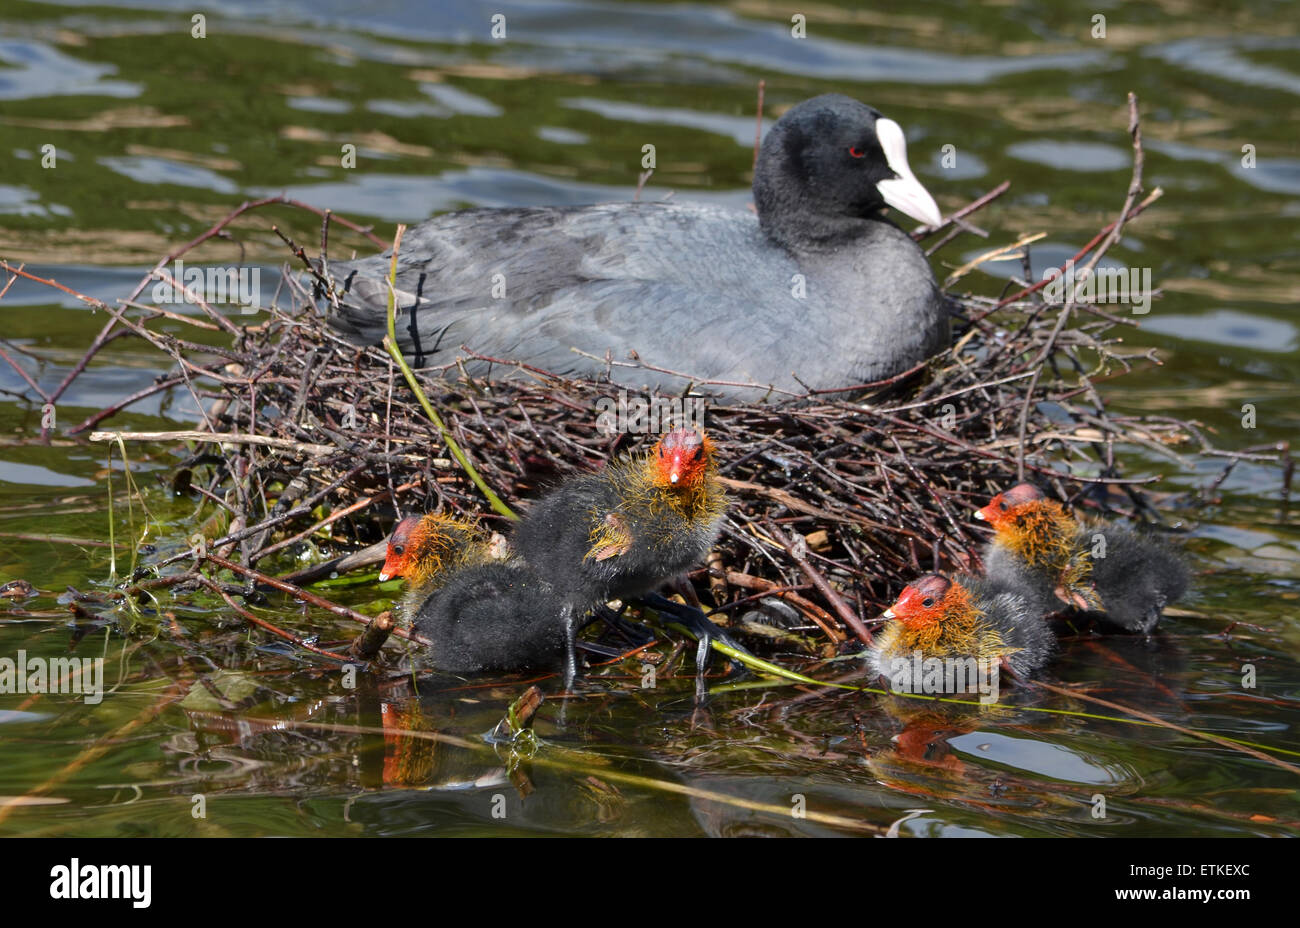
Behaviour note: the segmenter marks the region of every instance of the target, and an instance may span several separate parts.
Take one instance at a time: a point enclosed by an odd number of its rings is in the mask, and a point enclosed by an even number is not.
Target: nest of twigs
[[[1209,449],[1196,425],[1165,417],[1125,417],[1109,413],[1095,385],[1154,357],[1120,352],[1116,329],[1127,321],[1093,305],[1049,303],[1029,281],[1014,282],[997,298],[953,292],[978,261],[954,271],[946,283],[958,336],[951,348],[914,371],[852,393],[778,397],[757,405],[706,405],[705,419],[732,502],[718,549],[693,577],[699,597],[725,614],[741,604],[778,596],[821,629],[827,644],[864,636],[863,626],[911,579],[929,569],[977,569],[982,530],[969,514],[996,492],[1022,479],[1036,480],[1066,499],[1148,517],[1155,513],[1138,487],[1147,480],[1124,474],[1123,450],[1134,445],[1161,450],[1189,440],[1195,453]],[[352,345],[327,326],[312,291],[318,279],[288,276],[269,314],[246,326],[200,301],[210,323],[230,334],[229,347],[215,348],[160,334],[147,325],[163,315],[180,322],[193,320],[137,304],[144,282],[121,309],[83,298],[109,311],[117,325],[169,355],[175,367],[154,386],[86,420],[91,428],[131,402],[163,388],[190,389],[205,407],[203,420],[190,432],[120,434],[126,440],[195,440],[201,444],[177,470],[177,486],[211,502],[208,551],[245,569],[250,585],[314,545],[324,563],[288,576],[303,583],[330,573],[377,562],[383,539],[398,514],[447,509],[483,517],[489,526],[508,533],[508,519],[494,511],[421,407],[385,348]],[[471,377],[460,363],[416,373],[452,438],[487,485],[515,509],[566,474],[600,467],[613,456],[647,446],[655,436],[610,433],[599,401],[618,401],[620,388],[603,378],[574,379],[504,362],[490,381]],[[1160,195],[1158,189],[1140,202],[1142,158],[1134,101],[1130,100],[1135,172],[1119,216],[1074,258],[1093,267],[1129,222]],[[954,215],[932,252],[971,228],[963,218],[1001,194],[1005,184]],[[178,255],[225,230],[231,219],[255,207],[292,201],[272,198],[242,206],[203,235],[159,263],[155,277]],[[990,257],[1027,256],[1028,238],[985,253]],[[331,216],[323,213],[322,257],[326,249]],[[293,245],[298,262],[320,267]]]
[[[874,615],[909,580],[930,568],[969,568],[985,536],[970,511],[1023,476],[1051,486],[1065,498],[1117,503],[1133,513],[1149,512],[1136,480],[1125,476],[1117,446],[1182,443],[1194,432],[1190,423],[1111,416],[1093,384],[1128,369],[1133,359],[1119,353],[1112,319],[1080,312],[1073,325],[1061,324],[1068,310],[1032,303],[1012,304],[991,315],[996,300],[956,299],[959,336],[953,347],[917,371],[858,396],[812,396],[757,405],[706,404],[705,425],[718,450],[721,474],[732,500],[720,545],[697,586],[718,605],[769,590],[783,590],[816,623],[842,635],[846,608],[859,618]],[[447,509],[479,516],[508,533],[508,520],[495,514],[461,467],[383,347],[357,348],[324,325],[305,288],[294,285],[293,307],[238,335],[217,411],[209,417],[214,431],[265,436],[276,444],[228,451],[231,461],[206,489],[220,494],[241,474],[250,482],[242,496],[256,504],[238,520],[253,527],[275,515],[276,505],[262,507],[260,488],[298,483],[300,495],[350,514],[329,526],[335,542],[365,544],[380,540],[397,514]],[[516,510],[563,475],[597,468],[615,455],[649,447],[656,435],[611,432],[599,413],[619,401],[621,387],[604,379],[575,379],[505,363],[491,380],[476,379],[453,364],[417,373],[425,393],[482,479]],[[305,513],[241,544],[244,561],[253,564],[284,545],[267,543],[311,528],[314,519]]]
[[[920,571],[976,567],[982,531],[969,512],[1023,476],[1051,486],[1065,498],[1117,502],[1140,514],[1145,500],[1121,467],[1124,444],[1165,445],[1188,439],[1194,427],[1168,419],[1136,419],[1110,415],[1093,384],[1128,369],[1133,359],[1118,352],[1114,318],[1096,308],[1052,306],[1030,299],[1011,301],[952,296],[958,338],[952,348],[913,372],[854,395],[782,396],[760,405],[706,405],[705,419],[732,502],[718,550],[695,577],[701,598],[717,607],[770,595],[790,602],[833,641],[845,640]],[[385,348],[351,345],[326,325],[306,280],[287,277],[286,305],[253,325],[233,327],[229,350],[185,344],[138,326],[136,334],[151,340],[189,372],[209,407],[195,434],[204,445],[178,468],[178,483],[216,502],[222,513],[209,546],[218,554],[265,572],[309,543],[332,554],[379,543],[399,514],[448,509],[475,516],[508,534],[508,519],[494,513],[424,412]],[[617,403],[621,388],[605,379],[572,379],[519,365],[502,364],[491,380],[476,379],[455,364],[416,373],[454,440],[487,484],[516,509],[565,474],[597,468],[613,456],[648,446],[656,436],[610,432],[601,399]],[[373,551],[293,575],[299,580],[377,560]]]

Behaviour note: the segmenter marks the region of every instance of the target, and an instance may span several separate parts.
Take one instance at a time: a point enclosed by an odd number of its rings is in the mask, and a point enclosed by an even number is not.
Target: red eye
[[[849,153],[852,158],[859,159],[865,157],[865,151],[855,146],[849,148]]]

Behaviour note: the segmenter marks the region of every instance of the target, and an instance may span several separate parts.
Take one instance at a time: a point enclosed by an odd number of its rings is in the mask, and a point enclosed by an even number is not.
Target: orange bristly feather
[[[671,485],[660,469],[654,450],[629,460],[613,462],[607,467],[605,478],[614,485],[622,501],[615,512],[593,511],[589,514],[591,546],[587,558],[600,559],[622,553],[631,542],[629,520],[636,522],[635,514],[639,512],[655,518],[666,509],[688,523],[708,522],[717,518],[726,509],[727,501],[725,494],[714,478],[717,472],[712,443],[705,436],[703,459],[684,475],[684,479],[676,486]],[[671,534],[674,527],[665,524],[665,531]],[[668,538],[656,540],[665,543]]]
[[[487,544],[476,525],[449,514],[429,514],[422,519],[409,540],[409,569],[406,573],[408,588],[422,588],[446,571],[473,562],[487,560],[490,556]]]
[[[973,604],[968,589],[954,583],[940,602],[921,615],[907,620],[896,620],[891,626],[901,626],[895,636],[906,651],[919,650],[929,655],[941,657],[953,655],[972,656],[982,659],[995,659],[1014,653],[1021,649],[1008,647],[994,628],[984,621],[985,613]]]

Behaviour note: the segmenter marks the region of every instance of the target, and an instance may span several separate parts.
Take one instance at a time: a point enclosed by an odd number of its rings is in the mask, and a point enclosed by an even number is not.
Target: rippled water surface
[[[540,2],[228,3],[192,38],[193,3],[163,0],[106,5],[8,0],[0,10],[0,257],[111,303],[130,292],[150,264],[246,199],[282,193],[376,226],[379,235],[452,207],[579,203],[632,197],[644,143],[656,145],[659,167],[642,195],[747,205],[757,83],[765,79],[768,121],[792,102],[833,89],[873,103],[907,129],[913,167],[947,213],[1009,178],[1011,190],[974,218],[996,244],[1044,231],[1031,256],[1035,276],[1073,254],[1119,211],[1131,172],[1125,93],[1141,96],[1148,187],[1165,191],[1106,260],[1149,270],[1162,293],[1127,342],[1161,357],[1106,387],[1114,410],[1195,418],[1227,449],[1275,446],[1296,434],[1300,247],[1300,20],[1290,2],[1109,4],[928,2],[885,11],[827,0],[806,8],[807,38],[791,38],[788,6],[755,0],[713,4]],[[69,612],[64,590],[108,590],[110,477],[120,574],[133,562],[126,486],[103,446],[58,437],[40,445],[42,411],[22,377],[0,360],[0,582],[25,577],[41,595],[0,608],[0,654],[104,656],[107,696],[97,707],[64,697],[0,696],[0,835],[342,835],[530,833],[660,835],[869,833],[923,808],[899,829],[913,835],[1290,834],[1300,816],[1295,774],[1216,744],[1118,717],[1071,697],[1010,692],[997,709],[979,711],[761,684],[724,688],[696,711],[688,660],[645,690],[633,663],[593,671],[579,699],[546,702],[538,716],[539,750],[525,757],[485,738],[524,687],[519,680],[400,679],[345,688],[339,675],[257,635],[230,634],[240,621],[219,605]],[[1181,507],[1198,575],[1196,590],[1154,639],[1071,639],[1047,678],[1187,727],[1296,752],[1299,535],[1277,466],[1246,460],[1234,467],[1204,508]],[[105,321],[71,297],[19,282],[0,300],[0,347],[47,391],[64,379]],[[164,369],[139,343],[112,342],[57,406],[61,428],[150,383]],[[311,244],[320,224],[283,209],[205,246],[197,260],[263,262],[269,276],[286,256],[270,219]],[[195,504],[165,491],[175,459],[139,448],[131,471],[163,533],[146,541],[165,550],[190,534]],[[1225,462],[1134,450],[1127,472],[1162,475],[1173,506],[1216,477]],[[196,412],[186,395],[165,393],[111,420],[113,427],[186,428]],[[972,291],[993,295],[1023,270],[1020,260],[986,265],[967,280]],[[375,612],[373,575],[322,587],[340,600]],[[985,249],[966,236],[934,257],[940,278]],[[162,640],[174,634],[219,645],[190,660]],[[321,642],[347,640],[352,628],[321,617]],[[506,15],[506,39],[490,38],[492,12]],[[356,145],[357,168],[340,167],[342,146]],[[1096,12],[1107,16],[1106,38],[1091,36]],[[194,795],[206,796],[206,819],[192,815]],[[784,814],[802,795],[808,817]]]

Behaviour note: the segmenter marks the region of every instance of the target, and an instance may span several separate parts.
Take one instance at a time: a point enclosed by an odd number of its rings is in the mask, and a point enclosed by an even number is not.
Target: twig
[[[860,640],[867,644],[871,644],[872,636],[858,617],[847,605],[839,594],[820,573],[808,561],[805,556],[797,552],[792,541],[770,520],[765,523],[767,531],[784,548],[786,552],[832,607],[843,623],[851,629]],[[836,630],[830,630],[832,640],[838,643],[844,640],[844,635]]]

